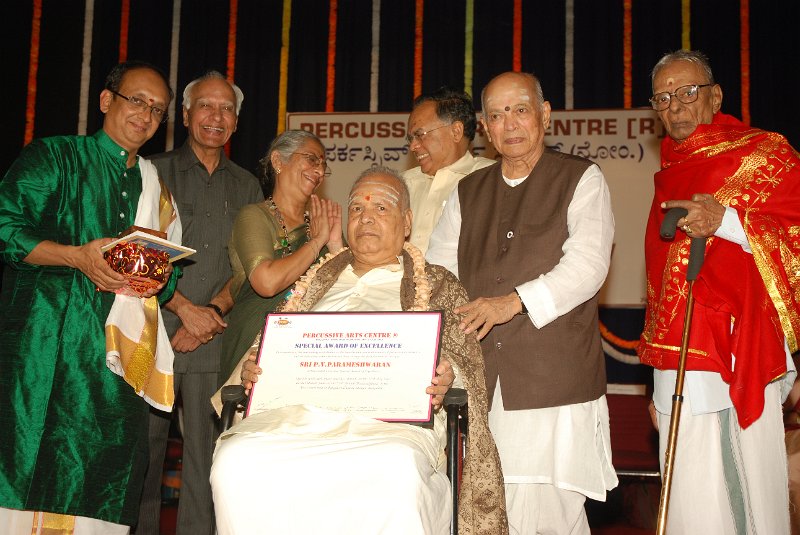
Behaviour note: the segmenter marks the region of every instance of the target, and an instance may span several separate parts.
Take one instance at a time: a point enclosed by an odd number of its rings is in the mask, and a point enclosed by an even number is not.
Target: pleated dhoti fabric
[[[451,510],[449,482],[443,470],[438,443],[432,430],[416,426],[385,422],[303,406],[293,406],[261,413],[243,420],[220,438],[213,463],[211,478],[219,535],[275,534],[394,534],[401,535],[449,533]]]
[[[666,529],[670,535],[719,534],[754,535],[789,535],[789,505],[787,463],[781,407],[780,383],[774,382],[766,386],[764,411],[756,421],[745,429],[740,428],[734,408],[703,414],[692,414],[691,400],[687,397],[682,405]],[[670,416],[658,412],[662,473],[668,434]]]

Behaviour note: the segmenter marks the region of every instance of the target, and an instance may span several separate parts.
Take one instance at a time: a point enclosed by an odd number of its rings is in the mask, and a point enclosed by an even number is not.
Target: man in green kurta
[[[122,378],[107,369],[104,325],[115,297],[114,291],[128,283],[105,263],[100,248],[133,223],[142,190],[143,162],[138,161],[137,150],[156,133],[173,95],[163,74],[144,62],[126,62],[113,68],[100,95],[100,109],[105,115],[103,128],[92,136],[62,136],[37,140],[26,146],[0,183],[0,258],[6,264],[0,296],[0,430],[0,533],[33,533],[39,530],[50,527],[73,533],[125,533],[135,521],[147,457],[147,404]]]

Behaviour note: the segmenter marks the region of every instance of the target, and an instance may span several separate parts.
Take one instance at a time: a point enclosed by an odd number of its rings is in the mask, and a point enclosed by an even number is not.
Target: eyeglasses
[[[422,142],[426,135],[434,131],[448,126],[453,123],[449,123],[427,130],[419,129],[414,132],[407,134],[405,138],[410,145],[415,138],[418,142]]]
[[[324,177],[329,177],[333,171],[328,167],[324,158],[321,158],[316,155],[312,153],[300,152],[295,152],[295,154],[298,154],[304,157],[313,168],[322,167]]]
[[[135,108],[142,112],[149,108],[151,116],[160,123],[166,122],[168,118],[168,114],[166,110],[156,106],[152,106],[148,104],[143,100],[134,96],[126,96],[116,91],[108,89],[111,93],[124,99]]]
[[[715,85],[713,84],[693,84],[679,87],[673,92],[662,92],[654,94],[649,100],[654,110],[658,111],[662,111],[670,107],[672,96],[677,98],[681,103],[687,104],[697,101],[699,94],[699,88]]]

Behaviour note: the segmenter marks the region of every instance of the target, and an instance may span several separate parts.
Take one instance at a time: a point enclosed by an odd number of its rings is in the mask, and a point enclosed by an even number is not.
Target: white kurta
[[[420,249],[423,254],[427,251],[430,236],[442,213],[447,198],[461,180],[474,171],[492,165],[496,161],[474,156],[467,151],[459,160],[438,170],[433,176],[423,173],[420,166],[408,170],[403,173],[403,177],[409,189],[410,197],[410,205],[413,215],[412,232],[408,240]]]
[[[308,406],[292,406],[260,413],[245,419],[220,437],[214,459],[211,477],[219,535],[268,533],[275,534],[448,534],[451,517],[450,486],[443,467],[444,431],[444,411],[437,413],[434,430],[411,425],[381,422],[370,418],[339,413]],[[403,265],[373,270],[359,278],[349,266],[313,310],[318,311],[352,311],[401,310],[399,296]]]
[[[605,500],[606,491],[614,488],[618,482],[611,460],[609,420],[605,395],[591,402],[543,409],[505,411],[502,404],[501,382],[498,381],[489,415],[490,428],[497,444],[506,485],[547,484],[566,491],[573,491],[597,500]],[[569,236],[562,247],[564,254],[558,264],[549,272],[516,288],[528,311],[528,316],[537,328],[541,328],[593,296],[604,282],[609,266],[614,227],[607,184],[598,166],[592,164],[580,179],[568,208],[567,219]],[[431,237],[426,259],[431,263],[442,265],[458,276],[458,244],[462,218],[457,188],[449,198],[439,222]],[[528,506],[507,501],[510,522],[513,533],[515,519],[524,515],[518,510]],[[524,179],[505,179],[510,186],[523,183]]]

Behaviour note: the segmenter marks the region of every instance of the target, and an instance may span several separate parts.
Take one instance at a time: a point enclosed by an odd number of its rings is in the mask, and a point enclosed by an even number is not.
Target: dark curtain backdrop
[[[0,178],[26,143],[26,122],[32,124],[34,137],[79,133],[80,105],[84,104],[86,133],[100,129],[103,117],[97,108],[106,73],[119,61],[123,13],[127,15],[127,58],[146,60],[177,76],[174,129],[163,128],[140,150],[144,156],[182,145],[186,138],[181,111],[182,90],[189,81],[212,68],[227,75],[229,64],[246,97],[236,132],[229,147],[231,159],[252,171],[278,129],[285,0],[180,0],[178,48],[173,52],[173,0],[8,0],[3,3],[4,32],[0,33],[0,48],[4,51],[6,79],[0,85],[4,135],[0,150]],[[573,0],[572,33],[567,25],[567,0],[522,0],[520,69],[537,74],[554,109],[567,108],[569,91],[573,109],[625,107],[624,8],[630,4],[630,106],[648,106],[651,67],[665,53],[682,47],[682,0]],[[291,0],[286,73],[285,112],[322,112],[329,106],[338,112],[369,112],[373,91],[377,98],[377,112],[407,112],[415,95],[416,0],[382,0],[379,4],[378,82],[372,91],[374,0],[337,0],[335,34],[330,34],[330,0]],[[723,111],[741,118],[749,110],[751,125],[785,134],[796,148],[800,145],[800,123],[794,98],[800,87],[800,31],[800,2],[793,0],[751,0],[744,20],[739,0],[691,0],[689,30],[691,47],[708,53],[718,83],[724,88]],[[481,89],[494,75],[514,68],[514,0],[474,0],[473,17],[467,15],[465,0],[423,0],[420,89],[425,93],[444,85],[465,87],[466,21],[472,20],[471,88],[478,110]],[[637,340],[643,325],[644,309],[602,308],[599,319],[623,340]],[[646,366],[627,366],[607,357],[609,381],[648,383],[652,374]],[[742,64],[742,31],[749,26],[749,80]],[[329,90],[329,41],[335,39],[335,83]],[[87,5],[93,6],[90,51],[84,52]],[[229,40],[232,5],[237,10],[233,44]],[[38,33],[32,25],[35,6],[42,6]],[[32,36],[38,36],[38,60],[32,63]],[[81,95],[81,75],[88,64],[87,90]],[[743,85],[750,90],[743,110]],[[572,54],[568,54],[568,36],[572,36]],[[32,64],[37,72],[31,83]]]
[[[43,0],[35,94],[34,137],[76,133],[80,99],[88,101],[87,132],[91,133],[102,125],[97,101],[106,72],[119,60],[122,0],[95,0],[88,95],[80,95],[86,1],[78,0]],[[284,3],[280,0],[237,0],[238,20],[235,30],[235,79],[246,95],[238,131],[231,140],[231,158],[251,170],[277,131],[281,48]],[[751,124],[785,134],[795,146],[800,145],[800,131],[793,97],[800,86],[798,23],[800,19],[800,2],[788,0],[749,1],[750,99]],[[607,108],[624,106],[623,53],[623,0],[574,0],[573,108]],[[287,112],[325,111],[328,73],[329,5],[327,0],[292,0],[286,104]],[[188,81],[211,68],[227,73],[230,0],[182,0],[177,67],[177,108],[173,142],[177,148],[187,137],[180,115],[180,93]],[[4,141],[0,149],[0,173],[5,171],[24,145],[34,0],[12,0],[3,4],[4,30],[0,38],[9,76],[0,86],[4,112]],[[728,0],[696,0],[691,3],[690,35],[692,47],[707,52],[724,94],[723,111],[742,117],[742,66],[740,60],[740,2]],[[373,0],[339,0],[336,27],[336,56],[333,107],[335,111],[369,111]],[[522,3],[521,67],[540,76],[545,94],[555,109],[565,108],[566,0],[527,0]],[[383,0],[380,5],[378,111],[406,111],[414,97],[415,0]],[[465,1],[459,0],[425,0],[423,16],[422,91],[430,91],[442,85],[464,86]],[[632,106],[646,106],[650,91],[649,71],[662,53],[681,47],[681,0],[632,0]],[[494,74],[513,68],[513,0],[474,0],[473,91],[477,106],[481,88]],[[167,0],[129,0],[128,58],[149,60],[169,72],[173,2]],[[163,127],[141,151],[146,155],[165,150],[167,129]]]

